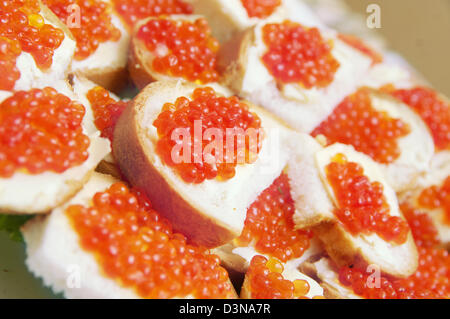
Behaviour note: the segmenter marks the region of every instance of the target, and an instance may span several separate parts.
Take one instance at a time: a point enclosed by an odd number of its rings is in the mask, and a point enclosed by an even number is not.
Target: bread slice
[[[223,84],[230,87],[234,92],[254,103],[260,105],[275,114],[295,129],[305,133],[309,133],[331,114],[334,108],[348,95],[355,91],[359,85],[362,78],[369,69],[371,61],[368,57],[336,38],[335,32],[321,30],[322,36],[327,40],[332,40],[334,44],[332,54],[340,64],[333,81],[325,88],[306,89],[296,84],[279,85],[264,65],[261,59],[267,49],[262,39],[262,28],[266,24],[262,22],[241,33],[222,46],[219,55],[219,68],[223,73]]]
[[[0,178],[0,213],[21,214],[30,214],[47,213],[56,207],[62,204],[72,197],[79,190],[80,190],[98,164],[110,151],[109,141],[100,137],[100,132],[96,131],[88,132],[86,128],[92,123],[93,119],[87,112],[82,123],[85,134],[90,137],[89,155],[88,159],[82,164],[71,168],[61,174],[48,171],[37,175],[32,175],[20,172],[15,173],[11,178]],[[60,81],[52,85],[59,92],[69,97],[75,101],[76,99],[68,83],[64,81]]]
[[[407,240],[404,244],[396,245],[385,241],[376,234],[352,236],[337,219],[333,212],[337,204],[334,193],[326,177],[325,169],[335,155],[344,154],[350,162],[355,162],[361,165],[364,169],[365,174],[372,182],[377,181],[383,185],[385,198],[390,208],[390,215],[404,218],[400,211],[396,194],[386,181],[378,165],[366,155],[356,152],[352,147],[340,144],[334,144],[319,151],[314,154],[314,160],[301,158],[299,162],[291,164],[288,173],[290,178],[292,195],[297,209],[294,217],[297,227],[314,226],[315,233],[323,243],[328,254],[339,266],[352,264],[361,261],[365,263],[378,265],[383,272],[398,277],[407,277],[416,271],[418,264],[418,253],[410,231]],[[302,184],[297,182],[305,171],[310,173]],[[303,205],[312,208],[304,213]],[[324,200],[323,204],[316,204],[317,200]],[[312,187],[308,188],[308,182]]]
[[[39,2],[41,8],[40,15],[44,18],[44,22],[64,32],[64,39],[58,48],[54,51],[53,62],[50,68],[45,70],[39,68],[36,63],[32,55],[26,52],[21,53],[16,62],[16,66],[20,72],[21,76],[16,82],[14,87],[14,91],[29,90],[32,88],[43,88],[47,86],[51,86],[56,82],[65,79],[69,70],[74,55],[76,44],[69,30],[46,6]]]
[[[184,234],[193,242],[211,248],[220,246],[239,236],[243,228],[248,206],[280,175],[289,157],[288,144],[290,132],[288,128],[258,107],[250,105],[250,110],[260,117],[266,136],[257,160],[253,164],[238,165],[235,177],[227,181],[207,180],[200,184],[187,184],[169,167],[164,165],[155,151],[155,146],[159,137],[153,123],[159,114],[164,103],[173,102],[180,96],[188,97],[199,86],[181,81],[153,82],[139,94],[125,110],[118,122],[115,131],[113,145],[114,156],[122,172],[131,183],[145,191],[156,209],[171,221],[175,229]],[[220,92],[216,87],[216,92]]]
[[[241,0],[186,0],[194,7],[194,13],[205,16],[208,20],[213,31],[213,35],[221,42],[225,42],[234,37],[239,32],[255,25],[262,20],[256,17],[249,17],[247,12]],[[284,5],[284,0],[281,4],[271,15],[263,20],[280,20],[288,18],[287,11]]]

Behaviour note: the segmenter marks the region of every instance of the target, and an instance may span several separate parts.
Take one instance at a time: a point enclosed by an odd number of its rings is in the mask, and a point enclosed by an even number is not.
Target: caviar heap
[[[450,298],[450,257],[447,251],[436,247],[438,243],[437,232],[429,216],[414,209],[409,205],[402,205],[402,209],[410,225],[419,253],[419,266],[417,271],[412,276],[403,279],[387,277],[383,275],[380,279],[380,284],[377,288],[367,284],[373,282],[373,274],[365,271],[361,268],[353,268],[345,267],[340,270],[339,277],[341,283],[353,289],[355,293],[365,298],[372,299],[437,299],[441,298],[446,299]]]
[[[44,19],[40,14],[40,8],[37,0],[16,0],[12,1],[0,1],[0,68],[4,76],[0,81],[0,89],[5,90],[9,90],[13,89],[15,83],[20,77],[20,73],[16,66],[16,58],[23,52],[29,53],[34,59],[37,66],[42,69],[47,69],[52,65],[53,57],[55,50],[59,48],[64,38],[63,31],[48,24],[46,24]]]
[[[280,5],[281,4],[281,0],[241,0],[243,5],[246,10],[249,17],[254,17],[262,19],[266,18],[272,14]]]
[[[17,92],[11,97],[3,101],[0,106],[0,177],[5,178],[11,177],[16,171],[29,174],[38,174],[48,171],[62,173],[72,167],[82,164],[88,157],[89,138],[83,134],[82,123],[85,111],[82,105],[72,101],[67,97],[58,93],[51,88]]]
[[[201,183],[206,179],[228,180],[234,177],[237,164],[251,163],[255,161],[260,149],[262,137],[261,121],[257,115],[249,111],[248,105],[242,102],[236,97],[229,98],[217,96],[213,88],[197,88],[193,93],[191,100],[186,97],[179,97],[174,104],[168,102],[163,106],[162,111],[153,124],[157,129],[159,137],[156,148],[157,152],[165,164],[174,168],[184,181],[188,183]],[[172,134],[183,135],[182,146],[172,139]]]
[[[401,217],[393,216],[389,216],[390,208],[383,193],[383,185],[378,182],[371,182],[364,172],[363,167],[357,163],[349,162],[344,154],[337,154],[330,164],[327,165],[326,170],[327,178],[334,192],[338,206],[334,212],[337,218],[349,232],[353,235],[363,234],[368,235],[375,233],[386,241],[392,242],[396,244],[401,244],[406,241],[409,231],[408,224]]]
[[[433,186],[423,190],[419,197],[418,202],[421,207],[428,209],[442,209],[444,213],[444,222],[450,225],[450,177],[447,177],[442,186]]]
[[[346,34],[339,34],[338,37],[341,41],[345,42],[348,45],[361,52],[371,58],[372,62],[372,66],[383,62],[383,56],[365,43],[363,40],[355,36]]]
[[[293,215],[295,211],[294,203],[290,194],[290,189],[287,175],[283,173],[280,177],[276,179],[272,185],[261,193],[258,198],[248,209],[244,228],[240,236],[235,242],[240,246],[247,246],[252,244],[259,253],[266,254],[275,257],[283,262],[302,256],[304,252],[308,249],[312,235],[311,231],[295,230],[293,219]]]
[[[432,134],[436,148],[439,150],[446,150],[450,149],[450,104],[439,97],[437,93],[431,89],[422,87],[417,87],[412,89],[397,90],[392,92],[395,97],[401,100],[417,112],[428,126]]]
[[[309,299],[305,296],[310,292],[310,284],[305,280],[296,280],[292,281],[284,279],[283,275],[284,267],[281,262],[274,258],[269,259],[258,255],[253,257],[246,275],[247,287],[250,291],[252,299]]]
[[[265,25],[262,30],[263,34],[263,40],[268,50],[263,56],[262,59],[269,72],[280,82],[284,84],[291,83],[297,83],[308,89],[315,87],[320,88],[328,86],[333,80],[336,72],[340,64],[332,55],[332,43],[323,39],[318,28],[308,28],[294,22],[286,21],[282,23]]]
[[[188,3],[182,0],[113,0],[113,2],[117,11],[129,25],[132,25],[141,19],[149,17],[156,17],[161,15],[182,14],[191,14],[193,10],[192,6]]]
[[[216,67],[217,52],[219,48],[219,44],[217,40],[212,37],[210,28],[206,20],[201,17],[193,22],[189,21],[177,21],[164,18],[150,20],[139,29],[137,36],[140,40],[144,42],[147,49],[155,55],[152,64],[153,69],[157,72],[165,75],[183,78],[192,82],[206,83],[218,81],[218,74]]]
[[[146,197],[139,192],[130,190],[123,183],[116,183],[104,192],[99,192],[94,195],[90,206],[74,205],[67,208],[66,213],[78,235],[82,248],[95,255],[104,273],[108,276],[118,281],[125,287],[131,288],[144,298],[171,298],[191,296],[198,298],[224,298],[232,296],[232,288],[226,271],[219,266],[219,260],[217,256],[207,253],[205,249],[186,244],[186,239],[182,234],[173,233],[170,224],[151,208],[151,204]]]
[[[75,60],[84,60],[95,52],[101,43],[112,41],[119,41],[122,32],[113,25],[111,18],[111,9],[108,3],[102,0],[42,0],[58,17],[68,25],[77,43],[75,55]],[[71,7],[75,5],[79,6],[79,22],[74,15],[77,12]],[[77,21],[80,25],[76,26]]]
[[[117,101],[111,97],[108,91],[103,88],[98,86],[90,90],[87,94],[87,98],[91,104],[94,116],[94,121],[96,126],[101,132],[101,136],[107,138],[112,142],[114,130],[116,123],[123,111],[127,105],[127,103],[123,101]]]
[[[400,119],[396,119],[390,118],[386,112],[377,111],[372,105],[370,93],[367,89],[361,89],[347,98],[339,105],[335,109],[331,115],[312,132],[312,136],[322,135],[326,136],[329,145],[337,142],[354,146],[356,150],[366,154],[373,158],[377,162],[385,164],[391,163],[399,157],[401,152],[398,146],[397,140],[410,132],[409,126]]]

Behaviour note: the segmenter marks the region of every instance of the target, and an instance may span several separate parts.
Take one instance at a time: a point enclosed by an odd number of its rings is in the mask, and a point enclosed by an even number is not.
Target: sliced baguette
[[[331,114],[334,108],[348,95],[355,91],[363,77],[369,69],[371,61],[368,57],[339,40],[332,31],[321,31],[323,37],[327,40],[332,40],[334,44],[332,54],[340,64],[333,81],[328,87],[322,88],[305,89],[296,84],[279,85],[264,65],[261,58],[267,49],[262,39],[262,29],[265,23],[261,23],[241,33],[222,46],[219,54],[218,67],[223,74],[223,84],[230,87],[234,92],[254,103],[262,106],[282,119],[293,128],[305,133],[309,133]]]
[[[211,248],[220,246],[239,236],[243,228],[247,209],[260,193],[272,183],[281,173],[289,156],[287,146],[289,140],[290,130],[263,110],[251,105],[251,110],[259,116],[266,134],[258,159],[253,164],[237,165],[236,176],[228,181],[207,180],[200,184],[187,184],[169,167],[163,164],[154,149],[159,136],[153,123],[159,114],[164,103],[173,102],[179,97],[184,96],[189,97],[198,86],[187,82],[168,81],[152,83],[139,94],[125,110],[118,122],[115,131],[113,145],[114,156],[122,172],[131,183],[145,191],[156,209],[173,223],[175,229],[184,234],[193,242]]]
[[[333,191],[327,180],[325,169],[335,155],[344,154],[350,162],[355,162],[361,165],[364,169],[365,174],[372,182],[377,181],[383,185],[385,198],[390,208],[390,215],[402,217],[395,192],[386,181],[378,165],[367,156],[357,152],[352,147],[340,144],[335,144],[321,150],[314,154],[314,160],[302,158],[296,163],[291,164],[288,172],[291,182],[291,189],[297,210],[294,219],[299,228],[316,225],[314,229],[317,236],[324,244],[325,249],[330,257],[340,266],[361,262],[378,265],[383,272],[398,277],[407,277],[416,271],[418,264],[418,253],[410,231],[407,240],[404,244],[396,245],[385,241],[376,234],[352,236],[337,219],[333,212],[337,204]],[[303,184],[297,182],[305,171],[310,172]],[[324,199],[328,197],[325,204],[319,205],[314,202],[319,198]],[[303,206],[312,207],[305,215]],[[307,188],[309,182],[314,188]],[[322,185],[318,182],[319,177]]]
[[[86,128],[90,126],[93,120],[87,112],[83,120],[83,129],[86,135],[90,137],[89,155],[88,159],[80,165],[71,168],[61,174],[50,172],[46,172],[36,175],[32,175],[19,172],[15,173],[11,178],[0,178],[0,213],[21,214],[30,214],[47,213],[56,207],[62,204],[72,197],[79,190],[80,190],[98,164],[110,151],[109,141],[100,137],[100,132],[96,131],[89,132]],[[76,98],[67,82],[60,81],[52,85],[59,92],[76,101]]]

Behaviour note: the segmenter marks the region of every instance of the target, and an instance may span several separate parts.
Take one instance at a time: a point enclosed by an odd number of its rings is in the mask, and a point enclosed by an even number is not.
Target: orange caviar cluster
[[[439,97],[437,93],[431,89],[422,87],[418,87],[411,89],[404,89],[391,92],[396,98],[401,100],[417,112],[428,126],[432,134],[436,148],[440,150],[450,149],[450,104]]]
[[[182,14],[191,14],[193,10],[192,6],[188,3],[182,0],[113,0],[113,2],[117,11],[129,25],[132,25],[141,19],[149,17],[156,17],[161,15]]]
[[[33,174],[37,174],[47,171],[61,173],[74,166],[82,164],[88,157],[89,138],[83,134],[82,121],[86,110],[82,105],[72,101],[67,97],[58,93],[53,88],[46,88],[18,92],[0,104],[0,176],[4,178],[10,177],[17,171]]]
[[[141,296],[145,298],[160,298],[164,299],[191,296],[198,298],[224,298],[232,296],[232,288],[227,273],[219,264],[219,258],[206,252],[204,248],[188,245],[184,236],[173,232],[170,224],[151,208],[151,204],[142,193],[130,190],[123,183],[116,183],[104,192],[98,192],[93,196],[91,206],[74,205],[67,208],[66,213],[78,234],[82,248],[95,255],[104,273],[109,277],[118,281],[125,287],[132,288]]]
[[[362,269],[346,267],[340,269],[339,276],[340,282],[346,286],[351,287],[356,294],[368,299],[446,299],[450,298],[450,256],[446,250],[434,247],[437,243],[437,232],[433,225],[429,216],[414,209],[409,206],[402,205],[406,217],[411,227],[416,244],[418,248],[419,256],[419,266],[417,270],[414,274],[407,278],[402,279],[389,277],[382,275],[380,279],[379,286],[373,286],[373,274],[367,272]]]
[[[248,289],[250,290],[252,299],[309,299],[305,296],[309,293],[310,289],[309,283],[305,280],[298,280],[292,281],[284,279],[282,272],[285,270],[283,264],[278,260],[274,258],[269,259],[258,255],[253,257],[246,275],[246,279],[248,283]]]
[[[355,36],[347,34],[339,34],[337,37],[348,45],[361,52],[371,58],[372,62],[372,66],[383,62],[383,56],[365,43],[363,40]]]
[[[418,201],[420,206],[424,208],[431,209],[443,209],[445,216],[444,221],[448,224],[450,224],[450,175],[439,188],[439,186],[433,186],[426,189],[422,191],[419,197]]]
[[[391,163],[399,157],[401,152],[398,146],[397,140],[402,137],[410,133],[409,125],[405,123],[400,119],[393,119],[385,112],[378,111],[373,108],[370,96],[370,92],[366,89],[360,89],[355,93],[346,98],[343,102],[336,107],[332,114],[315,129],[312,133],[313,136],[322,135],[326,136],[329,144],[340,143],[352,145],[359,151],[368,155],[376,161],[385,164]]]
[[[127,105],[127,102],[121,101],[117,101],[110,96],[109,92],[105,89],[101,87],[97,86],[89,91],[87,94],[87,98],[91,104],[94,116],[94,121],[96,126],[101,132],[101,136],[107,138],[112,141],[114,133],[114,129],[117,122],[120,116]]]
[[[316,87],[320,88],[328,86],[333,80],[336,72],[340,65],[338,61],[332,56],[332,43],[324,39],[317,28],[308,28],[294,22],[286,21],[282,23],[272,24],[268,24],[263,27],[263,40],[269,50],[263,55],[262,59],[266,67],[275,78],[282,83],[298,83],[309,89]]]
[[[42,0],[61,20],[67,24],[77,43],[75,54],[75,60],[84,60],[96,51],[100,44],[110,41],[118,41],[121,37],[121,31],[114,26],[111,19],[111,7],[107,2],[100,0]],[[75,5],[79,7],[79,22],[74,15],[77,11],[73,9]],[[76,25],[78,21],[80,25]]]
[[[271,15],[281,3],[281,0],[241,0],[243,5],[246,10],[249,17],[255,17],[263,19]]]
[[[163,106],[162,111],[153,124],[157,128],[159,136],[156,149],[165,164],[174,168],[184,181],[188,183],[201,183],[206,179],[214,179],[227,180],[234,177],[237,164],[253,163],[260,150],[260,143],[262,138],[261,121],[257,115],[249,111],[248,105],[242,102],[236,97],[229,98],[217,96],[213,88],[197,88],[193,93],[191,101],[186,97],[179,97],[174,104],[168,102]],[[183,137],[181,144],[172,138],[173,134]]]
[[[46,24],[44,19],[40,14],[40,8],[37,0],[16,0],[12,1],[0,1],[0,36],[2,39],[2,46],[1,59],[4,60],[10,57],[9,63],[2,63],[6,71],[12,72],[8,79],[1,79],[7,83],[2,84],[3,87],[12,87],[16,80],[20,77],[17,68],[14,68],[15,64],[15,60],[22,52],[26,52],[32,55],[37,66],[42,69],[48,69],[52,64],[53,56],[55,51],[61,44],[64,38],[64,34],[62,30],[56,28],[49,24]]]
[[[293,215],[295,211],[294,203],[290,193],[290,188],[287,175],[283,173],[275,180],[273,184],[261,193],[258,198],[248,209],[244,228],[240,236],[237,240],[237,244],[240,246],[254,245],[256,250],[260,253],[270,255],[284,262],[302,256],[304,252],[308,249],[312,235],[311,231],[295,230],[293,219]]]
[[[205,18],[199,18],[193,22],[189,21],[177,21],[164,18],[150,20],[138,30],[137,37],[145,43],[147,49],[155,55],[152,65],[156,72],[167,75],[177,77],[181,77],[192,82],[208,83],[217,81],[219,76],[216,67],[217,54],[219,47],[219,43],[216,39],[212,37],[210,28]]]
[[[410,229],[406,221],[397,216],[389,216],[390,208],[383,193],[383,185],[378,182],[371,182],[364,172],[363,167],[357,163],[352,162],[348,162],[344,154],[338,154],[326,168],[326,172],[328,180],[334,192],[338,205],[334,212],[338,219],[350,233],[354,235],[363,234],[369,235],[375,233],[386,241],[392,242],[396,244],[401,244],[405,242]]]
[[[20,77],[20,72],[16,65],[16,61],[21,52],[20,44],[16,41],[12,41],[4,37],[0,37],[0,74],[3,74],[0,78],[0,90],[13,90],[16,82]]]

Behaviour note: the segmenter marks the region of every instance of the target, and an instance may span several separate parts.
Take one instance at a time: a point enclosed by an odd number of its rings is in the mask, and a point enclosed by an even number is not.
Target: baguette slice
[[[117,181],[111,176],[94,173],[91,179],[85,186],[70,202],[56,209],[49,215],[45,217],[36,217],[23,226],[22,231],[26,243],[27,265],[34,275],[43,279],[45,285],[50,286],[55,293],[64,293],[65,297],[89,299],[95,298],[110,299],[131,299],[143,298],[133,288],[123,285],[118,281],[107,276],[99,264],[95,254],[85,251],[80,245],[80,239],[65,211],[68,206],[75,205],[89,206],[95,193],[104,191]],[[192,298],[192,295],[179,296],[179,298]],[[230,297],[235,297],[235,292],[231,291]]]
[[[325,40],[331,40],[334,44],[332,54],[338,62],[340,66],[335,74],[333,82],[324,88],[305,89],[296,84],[279,85],[275,79],[269,72],[263,63],[261,58],[267,50],[266,46],[262,39],[262,29],[266,23],[261,23],[239,34],[223,46],[219,53],[219,70],[223,72],[223,84],[230,87],[234,92],[254,103],[260,105],[278,116],[293,128],[301,132],[309,133],[331,114],[334,108],[348,95],[356,90],[371,64],[370,58],[349,46],[337,38],[333,31],[320,30]]]
[[[352,147],[340,144],[334,144],[315,153],[312,157],[298,156],[293,158],[288,171],[291,183],[292,194],[297,209],[294,220],[299,228],[309,227],[313,226],[319,239],[323,242],[328,255],[340,266],[361,262],[378,265],[383,272],[398,277],[407,277],[416,271],[418,264],[418,253],[411,232],[409,232],[407,240],[404,244],[396,245],[385,241],[376,234],[352,236],[337,219],[333,212],[337,204],[334,193],[326,177],[325,169],[335,155],[344,154],[350,162],[356,162],[364,168],[364,173],[372,182],[377,181],[383,185],[384,195],[390,208],[390,215],[403,217],[398,204],[396,194],[386,181],[378,165],[367,156],[357,152]],[[303,182],[297,182],[303,178]],[[305,211],[304,207],[310,208]],[[324,201],[318,204],[317,201]]]
[[[155,151],[156,143],[159,137],[153,123],[161,111],[163,104],[173,102],[180,96],[189,97],[198,86],[190,83],[173,81],[151,83],[141,92],[124,111],[117,124],[115,131],[113,145],[114,156],[122,172],[132,184],[144,190],[156,209],[173,223],[174,229],[186,235],[192,242],[211,248],[220,246],[239,236],[243,228],[247,209],[260,193],[270,185],[280,174],[287,162],[289,155],[288,142],[291,131],[273,117],[252,104],[249,109],[260,117],[266,136],[257,160],[253,164],[237,165],[236,176],[228,181],[206,180],[200,184],[186,184],[171,167],[165,166]],[[220,92],[216,87],[216,92]]]
[[[75,166],[70,168],[61,174],[48,171],[37,175],[32,175],[20,172],[15,173],[11,178],[0,178],[0,213],[19,214],[38,214],[47,213],[68,200],[79,190],[83,187],[98,164],[111,150],[109,141],[101,137],[99,131],[93,131],[89,132],[87,129],[93,121],[92,117],[87,111],[82,124],[84,132],[90,139],[90,145],[88,149],[89,156],[87,160],[79,166]],[[73,100],[77,100],[69,84],[65,81],[60,81],[52,85],[58,92],[67,96]]]
[[[262,20],[256,17],[249,17],[247,12],[241,0],[186,0],[193,6],[195,14],[199,14],[205,16],[208,20],[213,31],[214,36],[221,42],[226,42],[241,31],[253,26]],[[288,12],[284,4],[284,0],[282,0],[280,6],[268,17],[263,20],[280,20],[288,17]]]
[[[23,51],[17,59],[16,65],[21,75],[15,84],[14,91],[27,90],[34,88],[43,88],[47,86],[53,86],[55,82],[65,79],[69,70],[75,51],[76,44],[69,30],[58,18],[55,14],[39,1],[41,9],[40,14],[44,19],[45,24],[48,24],[64,32],[64,39],[58,48],[54,51],[53,62],[50,68],[45,70],[39,68],[31,54]]]

